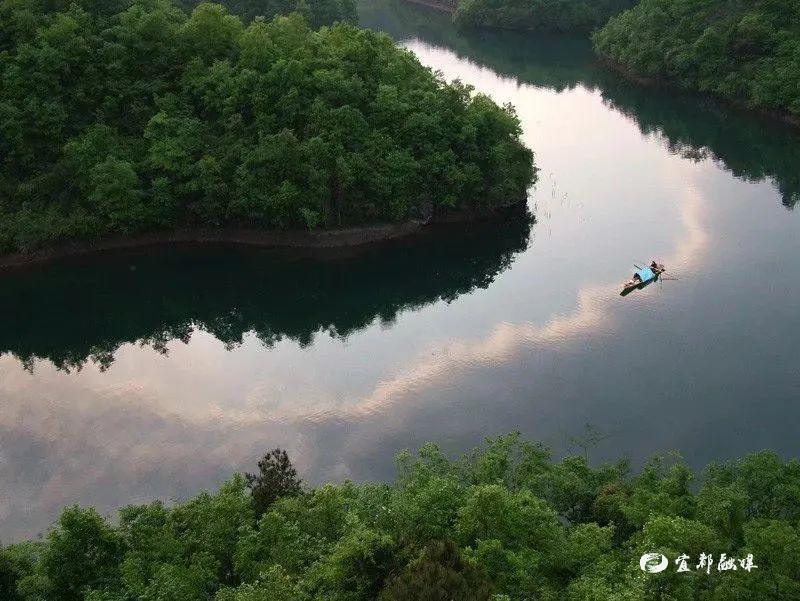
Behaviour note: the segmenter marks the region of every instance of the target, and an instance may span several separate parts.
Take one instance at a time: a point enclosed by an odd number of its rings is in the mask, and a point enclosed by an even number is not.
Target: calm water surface
[[[594,461],[628,455],[637,463],[649,454],[676,449],[694,466],[767,447],[798,456],[800,401],[800,234],[800,134],[695,98],[668,98],[663,91],[632,86],[593,64],[588,42],[570,38],[457,34],[440,14],[389,2],[371,2],[362,11],[362,23],[389,33],[447,79],[459,78],[500,102],[513,102],[542,172],[528,202],[533,219],[517,214],[501,224],[450,226],[415,239],[322,258],[273,251],[214,248],[137,251],[67,261],[0,276],[0,536],[5,542],[44,531],[65,503],[95,504],[104,512],[126,503],[186,497],[217,485],[234,470],[252,469],[259,455],[273,446],[286,446],[306,480],[391,478],[393,453],[435,439],[453,453],[472,447],[485,436],[517,430],[551,445],[561,454],[588,423],[609,436],[591,452]],[[618,288],[636,264],[656,257],[678,281],[664,281],[621,299]]]

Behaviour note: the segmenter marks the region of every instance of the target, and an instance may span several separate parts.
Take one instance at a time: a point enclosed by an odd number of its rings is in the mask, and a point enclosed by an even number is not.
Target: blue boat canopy
[[[645,267],[634,273],[638,275],[642,282],[646,282],[655,279],[656,275],[651,268]]]

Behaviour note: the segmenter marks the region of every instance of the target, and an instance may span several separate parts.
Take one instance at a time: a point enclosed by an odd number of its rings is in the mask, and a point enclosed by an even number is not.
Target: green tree
[[[118,532],[113,528],[93,509],[84,509],[75,506],[64,509],[55,527],[48,535],[47,542],[41,557],[41,570],[48,583],[48,591],[47,598],[55,600],[72,601],[82,600],[87,588],[117,587],[120,577],[120,562],[124,555],[124,546]]]
[[[251,491],[254,509],[257,517],[263,515],[276,500],[285,497],[296,496],[302,493],[301,482],[285,450],[276,448],[265,455],[258,463],[258,472],[254,474],[246,474],[247,485]]]
[[[430,600],[547,599],[632,601],[690,599],[795,599],[800,593],[800,532],[794,512],[800,478],[796,461],[784,461],[771,452],[753,454],[738,461],[710,466],[692,487],[693,474],[678,461],[650,460],[638,473],[630,474],[618,464],[590,466],[582,456],[554,461],[546,448],[514,434],[487,440],[486,444],[458,459],[451,459],[433,445],[398,456],[399,476],[395,482],[383,484],[325,484],[305,494],[276,497],[257,522],[246,478],[237,474],[213,494],[205,492],[169,507],[160,503],[122,508],[117,525],[111,525],[94,511],[67,507],[56,526],[42,543],[23,543],[0,549],[0,590],[25,600],[72,599],[89,601],[172,600],[240,601],[413,599]],[[640,571],[637,558],[650,551],[666,555],[671,568],[653,575]],[[737,559],[737,571],[716,570],[722,554]],[[714,560],[710,572],[695,569],[700,553],[710,553]],[[672,569],[681,554],[687,555],[688,573]],[[621,523],[598,524],[597,516],[616,518]],[[278,452],[278,465],[290,466],[289,458]],[[756,567],[745,571],[747,556]]]
[[[681,87],[715,95],[735,103],[796,118],[800,116],[800,71],[793,67],[800,57],[800,6],[791,0],[756,0],[752,2],[725,2],[721,0],[642,0],[636,7],[615,17],[593,37],[595,48],[602,57],[637,75],[672,82]]]
[[[519,122],[510,107],[499,107],[460,84],[447,85],[387,37],[342,24],[315,30],[296,12],[245,24],[221,5],[201,2],[188,16],[166,0],[138,0],[29,3],[7,0],[0,5],[12,43],[0,53],[0,252],[28,251],[61,242],[191,227],[244,227],[274,229],[314,229],[437,217],[453,211],[487,211],[522,202],[536,176],[532,153],[521,144]],[[329,0],[307,5],[313,18],[315,5],[329,20],[350,2]]]

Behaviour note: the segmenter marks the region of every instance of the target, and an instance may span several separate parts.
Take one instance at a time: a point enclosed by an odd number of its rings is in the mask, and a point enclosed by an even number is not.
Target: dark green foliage
[[[637,7],[616,17],[594,36],[595,47],[601,55],[639,76],[668,80],[688,89],[711,93],[752,108],[777,112],[800,117],[800,6],[796,0],[643,0]]]
[[[242,16],[245,20],[249,21],[257,17],[264,17],[267,21],[279,15],[287,15],[293,12],[298,12],[304,15],[311,26],[316,29],[324,25],[330,25],[336,22],[357,23],[358,19],[355,0],[222,0],[221,3],[232,13]],[[178,4],[189,12],[204,0],[177,0]]]
[[[16,592],[18,576],[10,559],[3,551],[0,547],[0,598],[10,601],[16,601],[18,598]]]
[[[247,25],[219,4],[198,4],[190,17],[166,0],[120,0],[115,3],[1,0],[0,19],[0,251],[24,251],[64,241],[182,227],[316,228],[401,220],[459,209],[488,209],[522,200],[534,176],[531,153],[519,142],[520,125],[511,108],[501,108],[461,84],[446,85],[406,51],[397,48],[387,37],[344,25],[312,31],[298,13]]]
[[[41,585],[45,579],[41,572],[41,560],[42,544],[30,542],[14,545],[6,548],[0,548],[0,598],[4,601],[21,601],[32,597],[27,593],[37,590],[45,590]]]
[[[547,449],[512,435],[488,440],[486,445],[457,461],[448,460],[435,445],[425,445],[415,457],[405,452],[398,457],[399,477],[395,484],[325,485],[300,495],[279,497],[257,521],[244,477],[236,476],[214,495],[206,493],[170,509],[158,503],[122,509],[118,526],[112,526],[92,511],[69,507],[43,544],[24,543],[0,549],[0,583],[15,586],[10,599],[32,601],[78,600],[263,601],[359,600],[482,601],[492,599],[546,599],[626,601],[717,599],[797,599],[800,594],[800,464],[764,451],[729,464],[710,466],[696,485],[693,474],[679,462],[653,459],[635,476],[629,475],[626,462],[592,468],[582,456],[553,462]],[[731,557],[754,556],[755,569],[707,573],[694,569],[700,553]],[[644,552],[661,552],[670,557],[671,567],[659,574],[643,574],[638,561]],[[677,573],[672,563],[682,552],[690,556],[690,573]]]
[[[247,486],[250,488],[256,517],[263,515],[274,502],[280,498],[301,494],[301,482],[285,450],[276,448],[265,455],[258,463],[258,473],[254,474],[246,473]]]
[[[380,601],[402,601],[412,599],[419,601],[482,601],[490,599],[491,584],[486,576],[479,568],[467,562],[462,558],[457,544],[451,540],[433,542],[424,548],[419,558],[409,563],[403,571],[388,584],[379,597]]]
[[[613,16],[633,6],[639,0],[461,0],[454,14],[454,20],[458,25],[468,27],[488,27],[504,29],[552,31],[564,32],[571,31],[590,31],[604,24]]]

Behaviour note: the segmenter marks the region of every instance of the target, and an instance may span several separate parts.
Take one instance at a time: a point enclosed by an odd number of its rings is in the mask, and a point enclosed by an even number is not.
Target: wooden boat
[[[658,279],[660,275],[666,271],[664,266],[661,264],[657,264],[656,267],[646,267],[637,269],[632,278],[624,284],[621,293],[623,297],[634,290],[643,288],[650,283]]]

